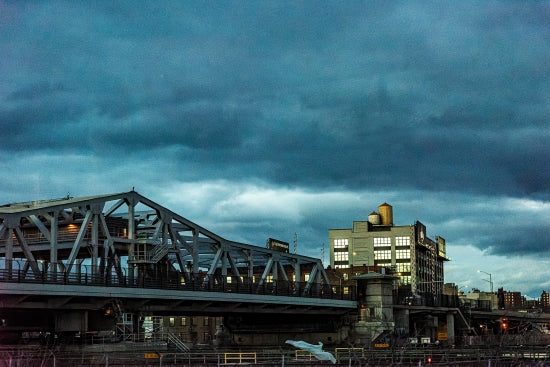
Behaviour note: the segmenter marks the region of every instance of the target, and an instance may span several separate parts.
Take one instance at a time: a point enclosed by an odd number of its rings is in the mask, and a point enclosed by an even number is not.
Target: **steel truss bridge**
[[[77,198],[71,197],[11,204],[0,206],[0,312],[28,310],[106,310],[116,308],[129,312],[166,314],[187,313],[221,313],[228,314],[240,312],[326,314],[344,314],[357,307],[353,289],[346,294],[336,286],[331,285],[320,259],[227,240],[135,192],[130,192]]]

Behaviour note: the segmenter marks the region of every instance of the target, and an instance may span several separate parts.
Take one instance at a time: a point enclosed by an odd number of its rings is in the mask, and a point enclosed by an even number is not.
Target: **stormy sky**
[[[268,236],[292,243],[296,232],[300,254],[328,258],[328,228],[351,228],[353,220],[363,220],[384,201],[394,206],[394,224],[407,226],[418,220],[426,224],[428,237],[444,236],[451,261],[445,265],[445,279],[468,291],[474,287],[489,291],[488,276],[476,270],[491,273],[495,288],[518,291],[537,298],[550,287],[550,2],[540,1],[261,1],[81,1],[0,1],[0,203],[124,192],[132,189],[187,218],[228,239],[264,246]]]

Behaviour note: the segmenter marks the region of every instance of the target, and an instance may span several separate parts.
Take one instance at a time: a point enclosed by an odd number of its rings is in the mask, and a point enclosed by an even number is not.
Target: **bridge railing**
[[[250,278],[238,282],[230,281],[223,277],[219,277],[213,281],[205,281],[205,276],[201,275],[183,283],[181,276],[166,278],[166,276],[150,277],[130,276],[127,268],[123,268],[120,275],[113,271],[106,275],[100,271],[100,267],[80,264],[73,266],[69,272],[58,270],[59,266],[39,261],[30,266],[27,260],[10,260],[0,259],[0,283],[32,283],[70,285],[134,288],[168,289],[173,290],[232,293],[314,298],[352,300],[356,300],[355,288],[348,285],[345,292],[338,286],[327,284],[318,284],[308,287],[306,282],[275,281],[259,283]],[[34,268],[39,270],[38,272],[31,270]]]

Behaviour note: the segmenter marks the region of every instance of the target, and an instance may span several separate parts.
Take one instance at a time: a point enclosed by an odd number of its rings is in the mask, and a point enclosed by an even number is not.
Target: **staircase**
[[[150,253],[150,262],[155,263],[156,263],[162,259],[163,257],[167,255],[170,249],[170,246],[166,243],[160,243],[156,245]]]
[[[173,344],[180,352],[184,352],[186,353],[190,352],[190,347],[182,341],[176,335],[171,332],[167,332],[167,340],[168,342]]]
[[[134,256],[127,262],[135,264],[140,263],[146,263],[153,264],[159,262],[163,257],[167,255],[171,248],[167,241],[163,241],[160,239],[155,239],[139,238],[136,243],[136,247],[134,251]]]

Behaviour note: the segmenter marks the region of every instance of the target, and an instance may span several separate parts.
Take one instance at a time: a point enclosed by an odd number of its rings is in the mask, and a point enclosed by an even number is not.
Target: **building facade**
[[[330,259],[330,267],[335,268],[347,268],[355,266],[370,266],[389,267],[398,278],[398,287],[407,288],[412,294],[423,293],[431,293],[435,295],[442,295],[444,282],[444,262],[449,260],[446,256],[445,240],[438,236],[433,240],[426,235],[426,226],[417,220],[413,225],[393,225],[393,209],[391,205],[384,203],[378,207],[378,212],[372,212],[368,217],[368,221],[354,221],[352,227],[347,229],[329,229]]]

